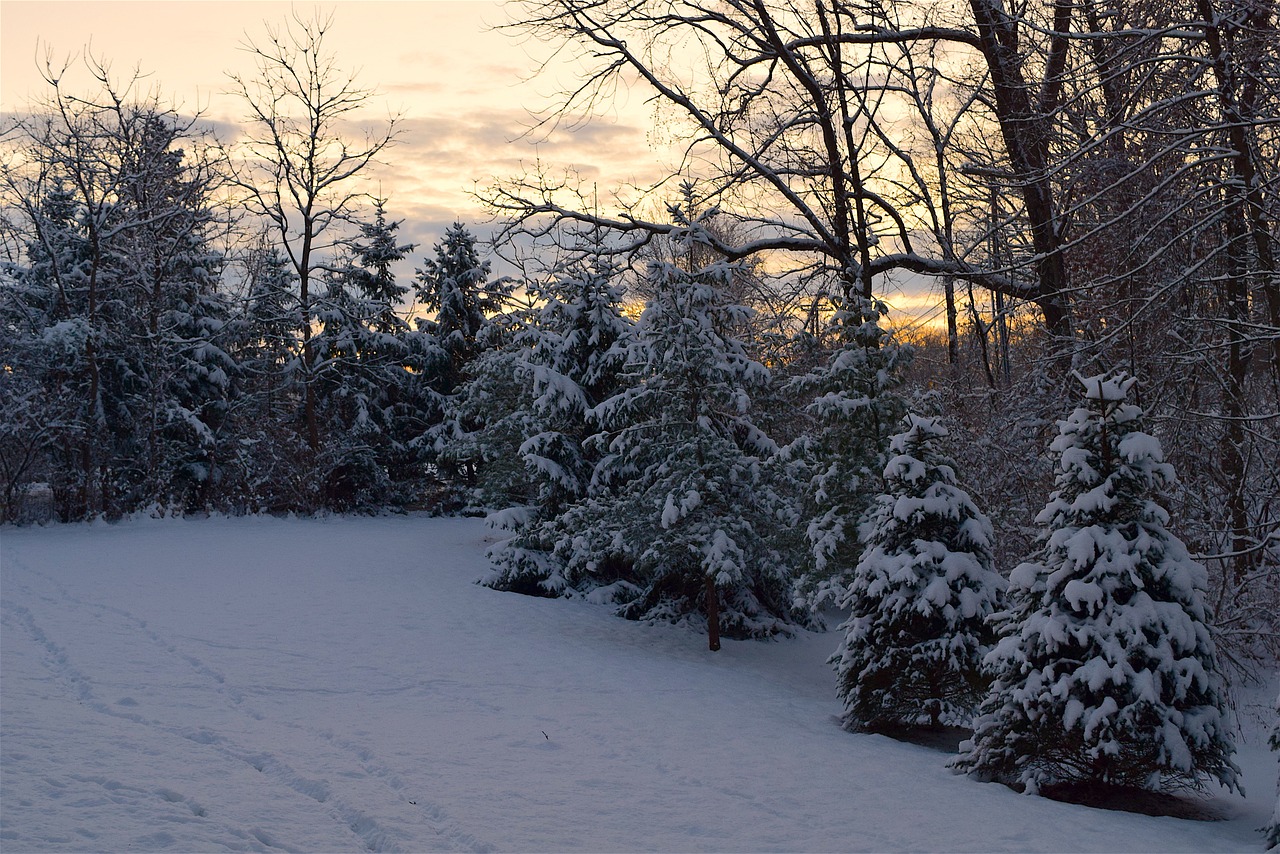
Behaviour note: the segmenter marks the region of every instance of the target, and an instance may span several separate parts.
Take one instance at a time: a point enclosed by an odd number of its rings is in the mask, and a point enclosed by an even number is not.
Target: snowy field
[[[815,633],[776,643],[728,641],[720,653],[707,653],[704,638],[687,630],[631,624],[596,606],[502,594],[478,586],[487,531],[478,520],[400,519],[138,521],[121,524],[0,530],[0,655],[0,847],[6,852],[47,850],[462,851],[1262,851],[1261,826],[1274,802],[1276,763],[1258,735],[1266,690],[1249,693],[1241,761],[1250,798],[1218,796],[1208,805],[1226,820],[1199,822],[1091,809],[1025,796],[950,774],[939,751],[838,729],[833,674],[824,662],[837,637]]]

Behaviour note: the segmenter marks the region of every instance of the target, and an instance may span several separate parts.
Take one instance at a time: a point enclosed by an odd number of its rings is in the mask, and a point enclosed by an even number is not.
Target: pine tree
[[[1085,380],[1086,400],[1061,426],[1051,451],[1057,463],[1056,489],[1038,518],[1044,548],[1037,559],[1017,566],[1009,579],[1009,610],[999,618],[1000,641],[988,659],[996,678],[954,767],[984,776],[1021,784],[1032,794],[1054,784],[1087,782],[1155,790],[1182,787],[1203,788],[1205,776],[1238,789],[1230,726],[1204,600],[1206,573],[1167,527],[1169,518],[1159,501],[1175,475],[1163,460],[1159,441],[1142,431],[1142,409],[1125,401],[1133,379],[1099,376]]]
[[[398,332],[408,327],[394,310],[411,288],[396,282],[392,267],[406,258],[415,248],[415,244],[397,244],[396,233],[402,221],[387,221],[385,209],[386,199],[374,199],[374,220],[358,224],[362,239],[353,241],[351,247],[356,263],[347,272],[348,280],[360,295],[382,307],[384,311],[378,315],[375,328],[384,332]]]
[[[475,238],[462,223],[455,223],[433,248],[436,258],[426,260],[417,274],[416,291],[426,309],[436,312],[433,320],[419,322],[424,381],[437,398],[438,408],[430,424],[413,442],[426,451],[441,481],[440,505],[454,509],[471,504],[477,497],[479,458],[468,436],[484,426],[462,410],[463,387],[473,376],[474,361],[485,351],[503,346],[503,325],[492,320],[507,308],[512,294],[512,282],[506,278],[489,281],[490,264],[480,260]]]
[[[912,358],[912,349],[896,344],[878,322],[886,310],[884,305],[855,296],[834,314],[832,323],[841,344],[825,365],[791,382],[793,395],[812,399],[806,410],[813,426],[783,451],[801,482],[810,555],[796,583],[797,605],[815,613],[847,588],[862,550],[857,528],[878,490],[890,435],[905,413],[905,404],[894,391],[901,383],[900,375]]]
[[[713,649],[718,648],[717,629],[730,637],[758,637],[788,632],[794,621],[790,600],[790,570],[787,558],[776,549],[770,537],[781,524],[783,501],[764,479],[762,458],[776,451],[773,443],[750,422],[750,392],[768,379],[767,369],[748,358],[733,332],[747,321],[747,310],[727,303],[722,287],[733,268],[719,263],[691,274],[669,263],[652,267],[653,297],[641,318],[630,358],[633,384],[591,410],[602,431],[593,440],[604,456],[595,468],[589,495],[559,517],[565,533],[556,548],[567,577],[601,585],[593,595],[621,600],[620,614],[631,619],[707,624]],[[698,239],[695,223],[687,239]]]
[[[280,249],[263,241],[253,248],[246,259],[247,283],[242,309],[232,322],[233,357],[239,367],[232,393],[229,432],[238,438],[234,451],[223,461],[232,481],[227,490],[231,504],[237,510],[251,512],[310,509],[315,503],[302,460],[308,454],[303,437],[303,394],[299,377],[301,342],[298,331],[301,320],[296,271]]]
[[[860,535],[865,548],[837,605],[850,608],[843,641],[831,660],[838,673],[838,694],[844,704],[844,725],[851,730],[876,730],[900,726],[965,724],[987,688],[980,664],[994,638],[985,621],[1002,603],[1003,579],[992,569],[992,526],[957,482],[954,464],[935,447],[948,433],[936,420],[908,414],[903,430],[891,439],[891,458],[884,470],[885,491],[876,498]]]
[[[515,367],[525,391],[523,433],[515,456],[522,462],[523,481],[535,490],[529,503],[504,509],[490,518],[491,525],[510,530],[512,535],[490,548],[489,557],[496,569],[484,582],[493,588],[535,595],[574,595],[574,590],[552,553],[563,532],[557,522],[559,514],[586,495],[593,468],[600,457],[584,444],[594,430],[587,412],[620,390],[627,349],[623,346],[633,327],[621,312],[621,295],[612,282],[616,272],[606,259],[598,258],[588,266],[556,277],[543,294],[545,301],[517,343],[521,361]]]
[[[137,138],[122,160],[121,202],[137,225],[122,233],[122,246],[115,251],[122,260],[121,287],[132,296],[140,309],[131,332],[142,355],[145,375],[139,375],[136,410],[147,414],[138,426],[145,432],[147,477],[141,500],[186,508],[201,506],[212,498],[221,475],[218,469],[218,437],[227,411],[230,380],[237,368],[223,345],[231,308],[218,287],[224,257],[210,246],[209,231],[215,223],[209,199],[214,180],[208,163],[178,147],[180,132],[170,117],[143,113],[138,123]]]
[[[375,200],[373,221],[360,224],[362,240],[352,241],[349,255],[335,259],[327,276],[324,295],[314,303],[321,326],[311,345],[318,362],[314,367],[317,415],[321,434],[318,468],[324,505],[337,510],[372,509],[400,501],[393,476],[402,469],[409,439],[400,408],[408,402],[410,378],[406,368],[410,361],[409,326],[397,313],[398,303],[409,288],[397,284],[392,267],[412,250],[412,245],[395,243],[398,222],[387,222],[383,200]]]
[[[490,263],[480,260],[475,238],[462,223],[454,223],[446,232],[444,238],[433,246],[435,258],[426,260],[417,272],[416,287],[419,298],[427,310],[435,313],[434,319],[422,325],[422,331],[431,336],[446,356],[446,361],[435,373],[433,381],[442,394],[452,395],[465,380],[466,365],[485,347],[484,333],[489,324],[488,317],[505,309],[511,290],[508,279],[489,281]]]

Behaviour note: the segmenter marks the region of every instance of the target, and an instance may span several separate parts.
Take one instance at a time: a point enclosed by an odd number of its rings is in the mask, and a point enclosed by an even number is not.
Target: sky
[[[244,105],[229,92],[228,71],[253,76],[254,65],[242,46],[291,16],[332,13],[334,24],[325,41],[343,70],[355,73],[358,83],[379,93],[369,103],[368,117],[377,120],[397,112],[403,117],[401,141],[384,155],[385,163],[368,176],[370,189],[388,197],[388,216],[404,220],[400,235],[419,244],[418,256],[424,254],[452,220],[464,221],[483,234],[486,214],[470,193],[498,178],[515,176],[536,162],[557,172],[569,167],[602,188],[657,180],[664,157],[649,147],[646,130],[651,112],[641,96],[624,95],[613,113],[575,131],[526,135],[532,123],[528,110],[546,108],[559,82],[569,79],[572,70],[554,67],[540,77],[533,73],[548,48],[496,28],[509,20],[503,4],[481,0],[385,0],[320,4],[273,2],[184,2],[176,0],[74,2],[3,0],[0,4],[0,112],[22,111],[50,91],[39,70],[46,54],[58,61],[89,52],[110,62],[116,77],[127,77],[136,67],[186,114],[198,110],[225,133],[245,117]],[[66,79],[71,91],[90,91],[93,80],[78,62]]]
[[[450,223],[462,220],[483,238],[489,233],[488,215],[470,193],[539,165],[553,176],[569,168],[597,190],[604,205],[615,188],[651,185],[670,173],[678,157],[673,149],[662,148],[648,128],[664,125],[644,90],[620,87],[611,111],[583,126],[530,135],[531,111],[554,105],[554,93],[575,81],[573,67],[558,63],[536,74],[550,48],[499,26],[507,24],[515,6],[487,0],[375,0],[326,3],[192,0],[0,0],[0,112],[23,111],[50,91],[39,72],[46,55],[58,62],[88,53],[109,62],[117,78],[138,70],[185,114],[199,110],[224,135],[232,135],[245,116],[245,105],[229,92],[228,72],[252,76],[255,66],[243,46],[291,17],[333,14],[333,24],[324,44],[337,55],[339,69],[356,74],[357,83],[378,92],[369,102],[368,118],[380,120],[395,112],[403,116],[399,141],[368,174],[367,190],[387,198],[388,216],[403,221],[399,236],[419,247],[399,275],[409,275]],[[888,292],[890,303],[913,314],[936,302],[925,282],[903,283],[911,293]],[[93,82],[82,63],[74,62],[65,81],[69,91],[91,91]]]

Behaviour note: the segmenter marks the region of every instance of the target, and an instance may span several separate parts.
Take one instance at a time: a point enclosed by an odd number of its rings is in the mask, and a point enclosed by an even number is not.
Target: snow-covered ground
[[[687,630],[627,623],[590,604],[532,599],[479,587],[487,531],[478,520],[408,518],[314,520],[222,519],[0,530],[0,848],[7,852],[34,850],[546,851],[676,850],[681,851],[1261,851],[1260,827],[1274,802],[1276,764],[1250,718],[1240,758],[1251,797],[1217,796],[1212,804],[1227,820],[1199,822],[1092,809],[1023,796],[948,773],[944,754],[879,736],[851,735],[837,727],[833,674],[825,663],[837,637],[812,633],[781,643],[726,642],[721,653],[707,653],[704,638]],[[1247,696],[1257,715],[1268,697],[1262,690]]]

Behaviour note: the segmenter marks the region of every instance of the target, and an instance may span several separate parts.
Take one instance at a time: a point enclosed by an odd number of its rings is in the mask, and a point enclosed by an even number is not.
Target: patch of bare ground
[[[1223,808],[1207,795],[1162,792],[1095,782],[1078,781],[1043,786],[1040,791],[1041,795],[1050,799],[1102,809],[1130,812],[1153,816],[1171,817],[1199,821],[1219,821],[1228,819]]]
[[[873,731],[898,741],[914,744],[947,753],[955,754],[958,750],[960,742],[971,737],[971,732],[968,728],[949,726],[905,726],[879,728]]]

